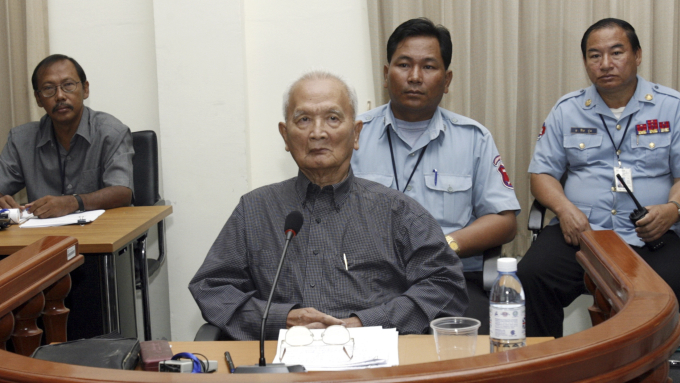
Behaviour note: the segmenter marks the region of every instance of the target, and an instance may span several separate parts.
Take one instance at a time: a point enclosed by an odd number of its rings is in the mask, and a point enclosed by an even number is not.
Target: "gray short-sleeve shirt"
[[[18,126],[11,130],[5,147],[0,155],[0,193],[11,196],[26,186],[29,203],[47,195],[78,194],[90,193],[111,186],[124,186],[133,190],[133,170],[132,161],[134,153],[130,129],[117,119],[106,113],[94,111],[85,106],[78,129],[71,141],[69,152],[60,146],[58,151],[51,119],[48,115],[43,116],[39,122],[32,122]],[[64,171],[64,182],[62,182],[59,164],[57,160],[59,152]]]

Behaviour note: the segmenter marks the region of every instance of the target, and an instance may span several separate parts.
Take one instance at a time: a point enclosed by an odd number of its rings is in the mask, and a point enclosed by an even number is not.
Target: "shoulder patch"
[[[546,127],[545,123],[543,123],[542,127],[539,133],[537,140],[538,141],[542,138],[546,131]]]
[[[514,188],[510,181],[509,177],[507,173],[504,165],[499,154],[494,158],[493,163],[495,167],[496,167],[498,172],[500,173],[502,182],[505,187],[509,189],[514,190]]]

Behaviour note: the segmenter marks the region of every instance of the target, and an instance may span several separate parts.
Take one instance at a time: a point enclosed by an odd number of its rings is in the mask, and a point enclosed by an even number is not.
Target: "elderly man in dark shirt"
[[[468,301],[460,260],[448,246],[436,220],[415,201],[401,193],[370,181],[354,177],[350,165],[353,150],[357,149],[362,122],[356,120],[356,94],[344,81],[331,74],[317,71],[304,75],[290,87],[284,106],[285,123],[279,123],[279,131],[299,168],[298,177],[257,189],[243,196],[210,250],[204,262],[188,286],[207,321],[217,326],[233,339],[258,339],[262,315],[271,289],[284,242],[284,218],[294,209],[302,212],[305,224],[290,245],[267,321],[266,339],[276,338],[280,329],[300,325],[312,328],[324,328],[331,325],[396,327],[401,334],[426,332],[431,319],[443,316],[459,316],[465,311]]]

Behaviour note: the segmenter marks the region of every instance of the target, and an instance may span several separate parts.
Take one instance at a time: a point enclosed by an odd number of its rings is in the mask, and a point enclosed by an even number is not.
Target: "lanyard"
[[[387,133],[391,156],[393,171],[395,179],[397,190],[399,190],[399,187],[397,174],[391,139],[390,131],[391,127],[387,127]],[[422,150],[412,171],[404,188],[405,189],[401,192],[405,192],[419,164],[422,159],[427,148],[429,144],[429,142]]]
[[[607,133],[616,151],[617,158],[618,164],[619,162],[619,167],[621,167],[620,154],[621,153],[620,149],[622,145],[626,135],[628,129],[631,123],[634,113],[630,115],[629,120],[624,131],[622,138],[618,146],[619,147],[617,147],[609,130],[606,124],[602,115],[600,114],[601,119]]]
[[[61,191],[62,195],[65,195],[65,191],[64,187],[65,181],[65,163],[63,167],[62,164],[60,153],[60,149],[59,148],[60,144],[56,137],[56,133],[53,127],[53,134],[55,142],[55,144],[57,152],[57,158],[59,166],[61,182]]]

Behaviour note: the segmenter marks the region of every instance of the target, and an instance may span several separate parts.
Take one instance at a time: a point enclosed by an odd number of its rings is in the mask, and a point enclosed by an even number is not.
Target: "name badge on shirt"
[[[571,130],[571,134],[597,134],[597,128],[590,128],[576,127],[572,127]]]
[[[632,173],[630,168],[616,167],[614,169],[614,179],[616,187],[616,192],[626,192],[626,190],[616,176],[617,174],[621,176],[626,184],[630,189],[631,193],[633,191]]]

